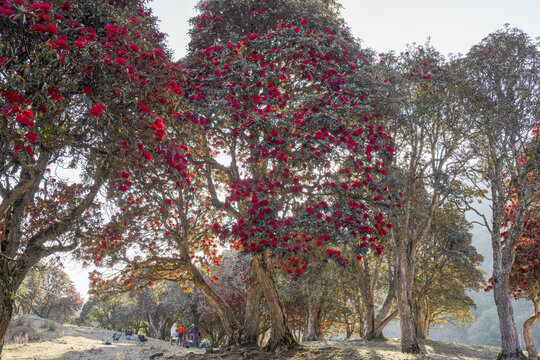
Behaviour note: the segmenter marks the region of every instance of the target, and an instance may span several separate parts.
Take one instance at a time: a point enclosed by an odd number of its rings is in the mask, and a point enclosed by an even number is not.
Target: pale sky
[[[392,50],[399,52],[404,50],[407,44],[416,43],[422,44],[430,37],[434,47],[444,55],[464,53],[490,33],[502,28],[507,23],[524,31],[534,38],[540,36],[540,0],[444,0],[342,0],[342,14],[351,29],[354,36],[362,40],[363,46],[372,48],[378,52],[385,52]],[[161,31],[168,34],[168,45],[174,52],[175,61],[184,56],[189,39],[187,34],[189,26],[188,19],[196,15],[194,7],[198,0],[155,0],[149,4],[160,21]],[[70,261],[65,268],[84,298],[88,299],[88,272]]]
[[[524,31],[534,38],[540,36],[540,0],[373,0],[369,1],[357,0],[340,0],[343,6],[342,14],[351,29],[354,36],[362,40],[363,45],[379,52],[385,52],[392,50],[399,52],[405,50],[406,44],[415,43],[423,44],[429,36],[435,48],[445,55],[452,53],[465,53],[488,34],[502,28],[507,23]],[[160,26],[162,32],[169,34],[168,42],[177,59],[185,55],[185,49],[189,40],[187,36],[188,26],[188,19],[195,15],[194,7],[198,0],[155,0],[150,3],[155,15],[161,20]]]

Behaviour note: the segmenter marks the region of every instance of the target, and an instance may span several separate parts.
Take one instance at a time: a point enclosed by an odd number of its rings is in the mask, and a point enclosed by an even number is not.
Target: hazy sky
[[[429,36],[433,44],[442,54],[455,53],[466,53],[472,45],[477,43],[488,34],[501,28],[508,23],[523,30],[532,37],[540,37],[540,0],[373,0],[369,1],[357,0],[342,0],[342,14],[355,36],[363,41],[363,45],[379,52],[393,50],[398,52],[404,50],[406,45],[414,42],[423,44]],[[150,5],[161,22],[161,31],[169,34],[168,43],[175,53],[175,59],[185,55],[185,49],[189,40],[187,36],[188,26],[187,20],[195,15],[194,7],[198,0],[154,0]]]
[[[424,43],[429,36],[434,47],[444,54],[453,53],[466,53],[472,45],[477,43],[488,34],[501,28],[508,23],[523,30],[532,37],[540,37],[540,0],[453,0],[342,0],[342,14],[350,27],[354,36],[361,39],[364,46],[369,47],[379,52],[386,52],[390,50],[401,51],[410,43]],[[154,0],[150,5],[153,9],[155,15],[161,20],[160,25],[161,31],[168,34],[168,44],[174,52],[175,59],[183,57],[189,40],[187,35],[189,18],[196,15],[194,7],[198,0]],[[82,294],[87,299],[88,282],[87,272],[71,262],[65,268]]]

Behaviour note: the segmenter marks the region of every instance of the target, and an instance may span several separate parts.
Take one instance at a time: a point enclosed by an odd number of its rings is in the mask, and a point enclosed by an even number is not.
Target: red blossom
[[[56,26],[52,24],[47,24],[45,27],[45,31],[48,32],[55,34],[58,34],[58,30]]]
[[[33,132],[28,132],[25,136],[31,143],[35,143],[37,141],[37,137],[35,133]]]
[[[105,108],[105,106],[104,104],[96,103],[90,110],[90,115],[98,117],[100,117]]]

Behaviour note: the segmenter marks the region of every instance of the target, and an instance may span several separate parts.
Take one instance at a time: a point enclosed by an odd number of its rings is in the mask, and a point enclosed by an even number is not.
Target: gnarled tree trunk
[[[257,346],[259,332],[260,316],[260,305],[263,294],[262,289],[257,279],[257,275],[254,267],[251,266],[248,274],[247,285],[246,314],[244,322],[244,332],[241,341],[243,345],[252,345]]]
[[[278,348],[291,348],[297,344],[287,324],[286,316],[278,294],[277,289],[269,268],[268,260],[269,254],[265,252],[253,255],[251,265],[254,269],[258,282],[261,287],[269,308],[271,321],[271,333],[270,338],[264,349],[272,351]]]
[[[240,343],[241,326],[232,310],[228,305],[214,290],[205,280],[196,267],[187,259],[185,262],[185,268],[195,285],[201,292],[217,312],[224,329],[231,342],[236,344]]]

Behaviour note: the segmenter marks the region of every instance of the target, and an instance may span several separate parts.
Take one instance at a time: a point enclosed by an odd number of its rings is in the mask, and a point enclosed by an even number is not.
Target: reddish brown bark
[[[287,321],[285,313],[279,297],[275,283],[271,275],[268,262],[269,253],[263,253],[255,254],[252,259],[251,264],[254,269],[256,276],[268,305],[270,311],[271,325],[271,333],[270,338],[265,347],[266,350],[272,351],[278,348],[291,348],[297,344],[290,330],[287,325]]]

